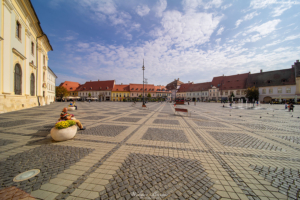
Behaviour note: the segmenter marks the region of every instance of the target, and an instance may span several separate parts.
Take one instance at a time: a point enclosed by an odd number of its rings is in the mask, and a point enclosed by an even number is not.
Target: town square
[[[247,199],[251,200],[300,199],[300,51],[299,0],[253,0],[245,1],[223,0],[51,0],[0,0],[0,200],[32,200],[36,199],[55,200],[90,200],[169,199],[233,200]]]

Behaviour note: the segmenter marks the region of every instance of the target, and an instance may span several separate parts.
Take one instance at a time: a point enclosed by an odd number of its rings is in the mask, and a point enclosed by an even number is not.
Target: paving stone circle
[[[170,129],[152,128],[148,128],[146,132],[141,139],[144,140],[163,141],[172,142],[189,143],[189,142],[183,130]]]
[[[199,126],[210,127],[216,127],[227,128],[227,126],[216,121],[215,122],[205,121],[201,121],[193,120],[193,122]]]
[[[83,131],[79,131],[78,134],[93,135],[101,136],[114,137],[120,134],[120,133],[128,128],[128,126],[110,125],[100,125],[95,127],[89,128],[87,128],[87,129]]]
[[[142,119],[140,118],[134,118],[126,117],[123,117],[116,119],[113,121],[126,122],[137,122]]]
[[[217,141],[226,146],[237,147],[245,148],[260,149],[267,150],[282,151],[282,148],[278,147],[274,145],[263,141],[257,138],[250,136],[246,134],[240,133],[236,133],[216,132],[208,132],[211,136],[215,138]]]
[[[169,124],[176,125],[180,125],[179,121],[177,120],[173,120],[159,119],[155,119],[153,122],[153,123],[158,124]]]
[[[0,139],[0,146],[4,146],[15,142],[16,141],[12,140]]]
[[[32,123],[37,123],[41,121],[38,120],[14,120],[16,121],[12,121],[4,122],[0,123],[0,127],[11,127],[15,126],[24,125]]]
[[[86,156],[94,150],[89,148],[82,148],[69,146],[51,145],[43,145],[33,149],[19,153],[13,156],[9,156],[5,161],[0,162],[0,189],[6,188],[12,186],[14,186],[20,189],[29,193],[32,191],[37,190],[41,187],[41,185],[46,183],[60,173]],[[40,169],[40,173],[36,176],[24,181],[20,182],[13,182],[13,178],[17,175],[31,169]]]
[[[105,190],[101,191],[100,194],[100,199],[110,199],[108,198],[117,199],[166,199],[200,199],[198,198],[207,199],[220,199],[220,196],[216,194],[216,190],[213,186],[211,179],[205,171],[200,161],[181,158],[176,158],[161,156],[131,153],[122,164],[122,165],[116,172],[105,187]]]
[[[298,144],[300,144],[300,137],[298,136],[299,137],[295,136],[282,136],[276,135],[274,136],[282,139],[285,140]]]
[[[260,166],[250,165],[250,168],[259,173],[260,176],[264,177],[266,181],[270,182],[272,186],[278,188],[280,193],[286,195],[291,199],[299,199],[300,197],[300,173],[299,169],[295,170],[296,169],[282,168],[270,167],[264,166]]]

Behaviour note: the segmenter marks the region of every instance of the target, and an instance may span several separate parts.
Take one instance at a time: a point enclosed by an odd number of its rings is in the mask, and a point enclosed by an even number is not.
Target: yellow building
[[[31,0],[2,0],[0,4],[0,19],[1,23],[0,30],[0,107],[0,113],[6,112],[42,105],[48,104],[47,75],[48,77],[48,52],[53,50],[47,37],[40,26],[40,22],[30,1]]]
[[[112,91],[112,101],[123,101],[123,99],[129,99],[130,95],[129,85],[114,85],[114,87]]]

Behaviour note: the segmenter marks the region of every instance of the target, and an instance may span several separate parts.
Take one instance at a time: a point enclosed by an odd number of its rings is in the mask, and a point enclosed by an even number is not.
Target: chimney
[[[264,71],[261,69],[260,72],[261,73]]]
[[[250,70],[249,73],[250,74],[251,74]]]
[[[100,81],[99,78],[98,81]]]
[[[224,74],[223,75],[224,77]]]
[[[123,85],[123,83],[120,84]]]
[[[89,81],[92,82],[92,80]]]
[[[190,81],[187,82],[190,83]]]

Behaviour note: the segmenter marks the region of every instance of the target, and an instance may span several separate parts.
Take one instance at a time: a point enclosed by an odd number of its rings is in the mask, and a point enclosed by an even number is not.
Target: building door
[[[14,80],[15,84],[15,95],[21,95],[22,91],[22,72],[21,67],[18,63],[17,65],[16,63],[15,68]]]

